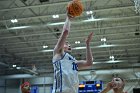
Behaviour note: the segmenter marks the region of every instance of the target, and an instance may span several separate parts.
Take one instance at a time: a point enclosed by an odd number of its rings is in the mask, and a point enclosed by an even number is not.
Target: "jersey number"
[[[78,65],[73,62],[73,64],[72,62],[73,68],[71,69],[78,71]]]

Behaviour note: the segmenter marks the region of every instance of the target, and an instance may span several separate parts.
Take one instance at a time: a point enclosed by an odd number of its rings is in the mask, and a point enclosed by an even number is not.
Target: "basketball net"
[[[134,0],[135,5],[135,9],[136,13],[140,13],[140,0]]]

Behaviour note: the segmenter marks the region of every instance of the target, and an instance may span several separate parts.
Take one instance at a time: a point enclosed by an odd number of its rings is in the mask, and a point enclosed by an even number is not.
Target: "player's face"
[[[30,86],[29,85],[25,85],[22,89],[22,93],[30,93]]]
[[[29,82],[25,82],[21,85],[21,89],[22,93],[30,93],[30,83]]]
[[[28,91],[30,90],[30,86],[29,85],[25,85],[24,88],[25,89]]]
[[[112,81],[113,86],[113,90],[116,91],[122,91],[124,87],[124,83],[123,79],[119,78],[114,78]],[[116,92],[115,91],[115,93],[116,93]]]
[[[64,47],[64,51],[68,52],[72,52],[72,49],[70,44],[68,43],[70,42],[65,42]]]

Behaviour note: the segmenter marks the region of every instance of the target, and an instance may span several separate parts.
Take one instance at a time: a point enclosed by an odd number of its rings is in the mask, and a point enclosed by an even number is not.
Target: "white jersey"
[[[53,58],[54,73],[54,80],[53,89],[52,93],[78,93],[79,80],[78,77],[78,67],[76,63],[76,59],[69,54],[67,53],[65,53],[62,58],[56,61],[55,62]]]

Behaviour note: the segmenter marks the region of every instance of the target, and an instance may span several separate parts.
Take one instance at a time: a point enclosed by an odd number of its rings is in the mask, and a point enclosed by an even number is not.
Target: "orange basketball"
[[[80,0],[74,0],[70,2],[69,3],[67,9],[68,9],[68,13],[72,16],[74,17],[79,16],[82,14],[83,10],[83,6]]]

